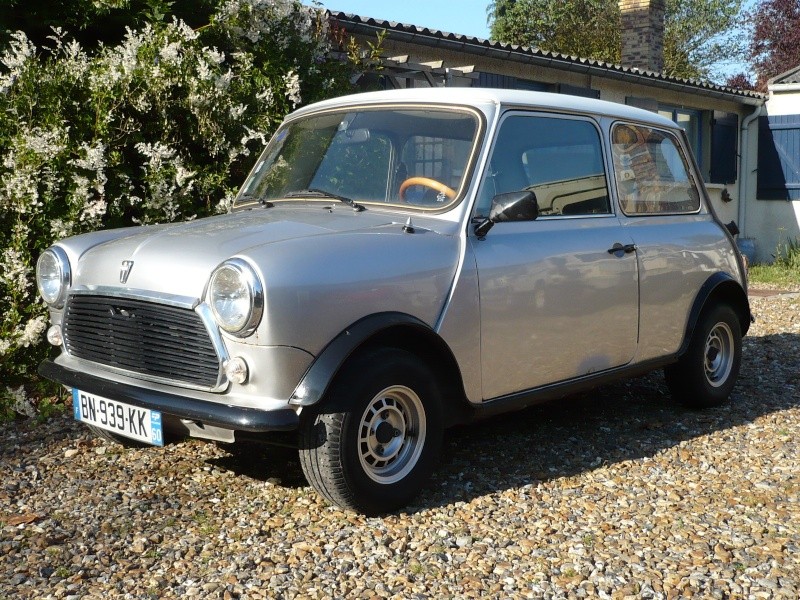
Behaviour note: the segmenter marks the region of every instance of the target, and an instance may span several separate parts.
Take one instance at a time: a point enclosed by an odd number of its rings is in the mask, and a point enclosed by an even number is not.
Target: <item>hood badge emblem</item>
[[[119,280],[121,284],[126,284],[131,271],[135,261],[128,260],[124,260],[121,265],[120,274]]]

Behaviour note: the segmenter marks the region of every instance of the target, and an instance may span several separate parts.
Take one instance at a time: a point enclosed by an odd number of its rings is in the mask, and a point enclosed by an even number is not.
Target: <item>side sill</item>
[[[42,362],[37,372],[44,377],[70,387],[144,408],[156,410],[168,415],[228,429],[251,432],[288,431],[296,430],[299,425],[299,415],[290,408],[268,411],[264,411],[249,407],[239,407],[208,402],[173,394],[106,380],[64,367],[49,359]]]
[[[576,379],[540,387],[487,400],[479,405],[474,405],[472,411],[475,420],[489,417],[525,408],[534,405],[558,399],[630,377],[641,375],[673,363],[678,359],[675,357],[668,357],[648,361],[586,376]]]

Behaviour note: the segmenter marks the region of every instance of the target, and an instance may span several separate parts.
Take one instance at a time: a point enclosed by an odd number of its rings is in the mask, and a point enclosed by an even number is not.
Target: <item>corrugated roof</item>
[[[798,66],[776,76],[768,81],[768,85],[783,84],[796,84],[800,83],[800,64]]]
[[[389,33],[390,39],[471,54],[584,73],[615,79],[714,97],[745,104],[756,105],[766,101],[766,95],[758,92],[733,88],[695,80],[669,77],[661,73],[640,70],[595,60],[545,51],[530,47],[504,43],[412,25],[346,13],[329,11],[329,16],[350,34],[372,34],[384,29]]]

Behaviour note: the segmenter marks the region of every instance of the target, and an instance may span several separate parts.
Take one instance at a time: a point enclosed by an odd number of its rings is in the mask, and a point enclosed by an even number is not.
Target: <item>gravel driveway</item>
[[[305,482],[298,463],[289,451],[233,456],[212,444],[189,441],[160,449],[124,450],[90,438],[86,429],[63,416],[34,427],[22,421],[0,426],[0,598],[315,598],[578,597],[645,598],[798,598],[800,584],[800,299],[783,296],[752,300],[758,320],[746,341],[742,376],[729,406],[703,412],[690,412],[670,403],[661,374],[606,387],[600,391],[447,432],[442,461],[429,487],[406,512],[382,518],[365,518],[325,506]]]

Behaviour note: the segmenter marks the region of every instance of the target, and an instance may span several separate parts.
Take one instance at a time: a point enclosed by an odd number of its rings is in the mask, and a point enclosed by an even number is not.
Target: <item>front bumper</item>
[[[159,411],[164,414],[205,424],[233,430],[252,432],[288,431],[296,430],[299,425],[299,418],[296,412],[290,408],[266,411],[250,407],[240,407],[214,403],[156,390],[149,389],[107,380],[60,365],[51,360],[45,360],[40,364],[38,372],[41,376],[72,388],[141,407]]]

